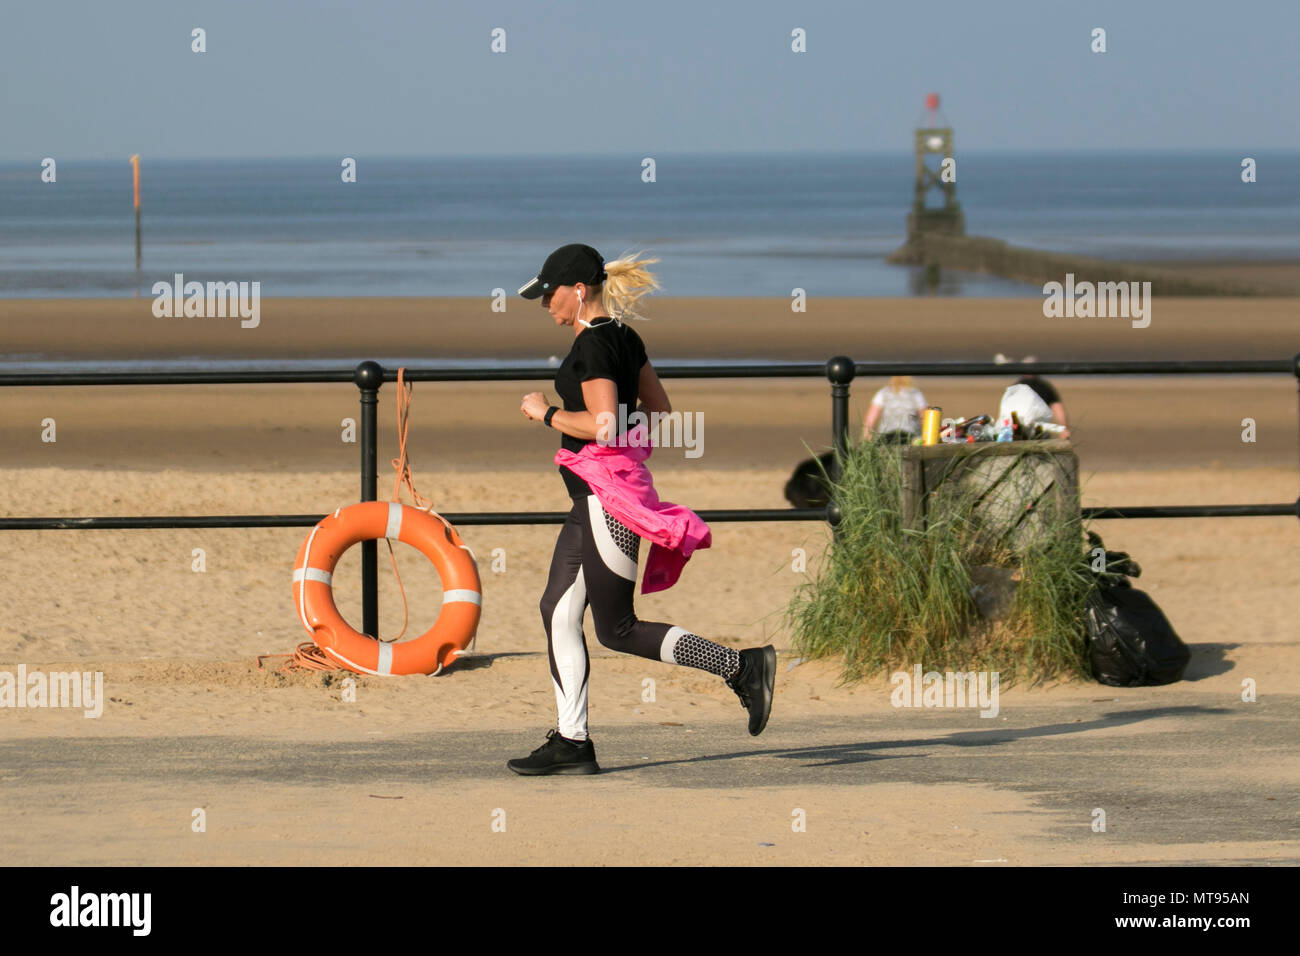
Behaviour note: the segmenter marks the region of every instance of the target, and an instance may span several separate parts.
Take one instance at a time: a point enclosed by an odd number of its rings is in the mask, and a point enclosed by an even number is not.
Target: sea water
[[[903,242],[913,186],[913,157],[899,152],[887,154],[657,155],[655,182],[642,182],[640,156],[358,159],[356,183],[343,183],[339,157],[263,160],[142,160],[143,265],[136,273],[130,163],[59,159],[56,183],[42,183],[40,162],[0,164],[0,297],[148,296],[153,283],[183,273],[200,281],[260,281],[263,296],[470,296],[513,295],[558,244],[585,241],[608,258],[642,248],[657,257],[663,296],[791,296],[801,288],[807,297],[940,295],[1041,296],[1040,286],[945,271],[935,287],[915,268],[887,265],[884,258]],[[958,153],[957,190],[969,233],[992,236],[1029,247],[1124,259],[1262,259],[1300,256],[1300,155],[1258,153],[1258,182],[1242,183],[1239,156],[1224,151],[1188,153]]]

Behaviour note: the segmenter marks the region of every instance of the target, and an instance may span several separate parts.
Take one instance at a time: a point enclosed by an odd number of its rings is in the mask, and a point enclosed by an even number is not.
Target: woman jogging
[[[633,411],[669,413],[671,406],[638,334],[622,321],[658,282],[645,266],[656,261],[627,256],[607,263],[591,246],[571,243],[550,254],[538,275],[518,290],[524,298],[539,299],[558,325],[574,327],[574,341],[553,382],[563,407],[552,406],[541,391],[523,397],[521,414],[561,433],[561,448],[555,459],[573,504],[557,540],[541,608],[558,711],[558,726],[529,757],[508,761],[509,770],[525,775],[598,773],[599,769],[587,725],[588,654],[582,625],[585,608],[590,605],[597,639],[611,649],[669,663],[695,667],[717,674],[736,692],[749,715],[749,732],[756,736],[765,728],[771,708],[775,671],[775,650],[770,646],[736,651],[669,624],[638,620],[632,606],[641,536],[653,542],[643,581],[643,593],[672,586],[693,549],[710,545],[709,528],[689,509],[659,501],[643,460],[650,454],[644,425],[615,435],[618,423],[627,423]]]

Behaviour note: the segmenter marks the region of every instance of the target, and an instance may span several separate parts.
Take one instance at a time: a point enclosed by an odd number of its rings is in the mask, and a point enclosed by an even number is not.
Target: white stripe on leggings
[[[574,581],[564,593],[553,611],[551,623],[551,648],[560,682],[553,681],[556,696],[559,732],[566,738],[582,740],[587,738],[587,662],[582,633],[582,625],[586,604],[586,588],[582,570],[580,567]]]
[[[596,495],[589,495],[588,500],[589,518],[593,536],[599,553],[606,566],[624,579],[635,581],[637,576],[637,563],[629,558],[619,547],[614,540],[606,522],[604,510]]]
[[[675,647],[679,639],[684,635],[692,633],[679,626],[671,626],[665,635],[661,644],[660,655],[661,661],[672,664],[676,662],[673,653]]]

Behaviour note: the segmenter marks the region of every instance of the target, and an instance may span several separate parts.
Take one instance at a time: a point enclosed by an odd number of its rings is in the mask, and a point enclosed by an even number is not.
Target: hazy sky
[[[360,0],[350,2],[275,0],[8,0],[0,14],[0,160],[150,157],[376,156],[593,153],[907,150],[927,91],[939,91],[958,149],[1229,149],[1300,148],[1297,0],[1233,3],[1228,0],[1014,0],[1010,2],[694,0],[615,2]],[[207,53],[191,52],[191,29],[205,28]],[[1090,52],[1094,27],[1106,29],[1107,53]],[[791,52],[793,29],[806,30],[807,53]],[[491,52],[492,30],[505,29],[506,53]]]

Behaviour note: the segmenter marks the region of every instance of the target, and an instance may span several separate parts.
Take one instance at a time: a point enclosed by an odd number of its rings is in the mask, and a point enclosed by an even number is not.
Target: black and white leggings
[[[556,693],[559,732],[566,738],[581,740],[587,738],[587,688],[589,660],[582,626],[585,608],[590,605],[597,639],[606,648],[655,660],[703,669],[728,679],[734,676],[740,665],[739,651],[716,644],[673,625],[637,620],[633,605],[640,537],[605,511],[595,494],[576,499],[559,535],[540,609],[548,639],[550,669]]]

